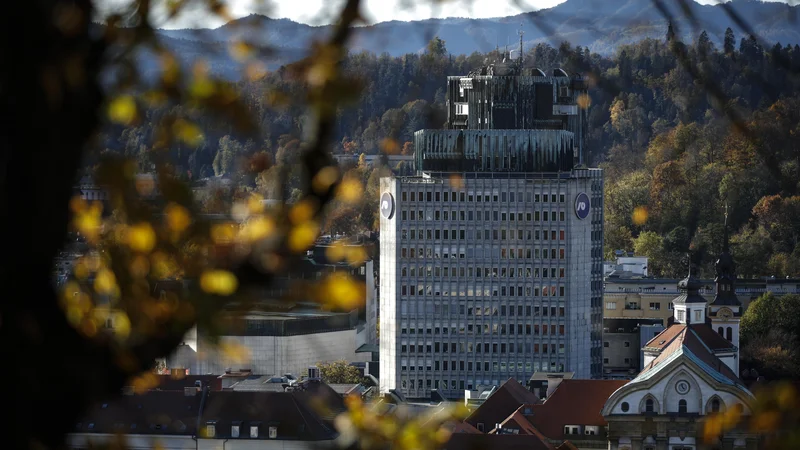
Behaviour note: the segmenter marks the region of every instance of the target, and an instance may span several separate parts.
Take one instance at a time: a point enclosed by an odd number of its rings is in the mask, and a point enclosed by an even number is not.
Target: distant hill
[[[486,52],[509,41],[513,49],[518,46],[518,30],[524,31],[524,41],[527,48],[542,41],[557,46],[563,41],[590,48],[594,53],[611,54],[620,46],[646,38],[664,38],[668,22],[651,0],[568,0],[552,8],[501,18],[479,19],[448,18],[408,22],[392,21],[359,28],[352,41],[351,50],[390,54],[395,56],[422,51],[430,38],[436,35],[445,40],[448,51],[453,54],[469,54],[475,51]],[[168,46],[175,48],[184,60],[190,60],[201,54],[209,60],[214,71],[221,75],[230,76],[237,71],[238,64],[227,55],[227,43],[243,37],[246,41],[274,46],[279,52],[271,63],[273,67],[301,57],[313,39],[324,39],[331,31],[331,26],[311,26],[286,19],[273,19],[258,15],[250,15],[215,29],[187,30],[158,30],[159,34],[166,38]],[[800,7],[781,3],[750,0],[733,0],[728,6],[746,21],[768,43],[800,43]],[[731,27],[739,40],[748,33],[739,28],[721,5],[700,5],[689,0],[690,9],[697,22],[693,24],[680,9],[678,1],[664,1],[675,20],[673,24],[683,40],[692,41],[705,29],[717,46],[722,45],[725,29]]]

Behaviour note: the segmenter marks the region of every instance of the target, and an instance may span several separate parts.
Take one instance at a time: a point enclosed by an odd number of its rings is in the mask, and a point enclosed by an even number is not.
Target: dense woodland
[[[723,48],[716,48],[704,31],[693,43],[674,42],[668,32],[663,40],[649,39],[620,48],[614,57],[604,57],[564,42],[557,48],[542,43],[525,51],[525,66],[588,73],[592,81],[588,144],[593,164],[606,168],[606,252],[609,259],[616,249],[632,250],[651,257],[650,271],[656,276],[684,276],[687,252],[691,248],[704,276],[710,276],[723,241],[725,204],[728,208],[731,241],[740,276],[800,276],[800,144],[797,137],[800,132],[800,45],[763,48],[754,37],[737,37],[728,29]],[[143,171],[150,167],[152,155],[145,143],[152,142],[154,125],[163,119],[179,117],[195,120],[205,135],[197,147],[176,143],[169,156],[178,173],[189,180],[226,179],[232,182],[203,192],[206,211],[222,212],[233,196],[257,190],[268,198],[292,198],[300,181],[293,169],[309,132],[304,108],[291,99],[300,98],[305,86],[292,77],[291,66],[236,84],[261,127],[263,142],[238,139],[234,131],[217,122],[205,121],[185,106],[154,106],[138,126],[105,130],[102,149],[137,158]],[[365,53],[349,54],[343,68],[362,82],[360,100],[339,109],[333,153],[366,154],[412,154],[413,131],[426,127],[439,128],[444,122],[445,76],[464,74],[498,54],[449,55],[444,41],[434,37],[425,53],[395,57]],[[348,177],[361,183],[366,194],[360,204],[340,204],[330,207],[326,231],[335,233],[374,230],[378,180],[380,175],[396,168],[359,166],[348,168]]]

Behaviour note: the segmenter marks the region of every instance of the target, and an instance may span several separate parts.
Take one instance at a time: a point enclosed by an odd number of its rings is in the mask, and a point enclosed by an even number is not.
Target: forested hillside
[[[588,141],[593,164],[606,168],[606,252],[626,248],[651,257],[651,273],[666,276],[684,275],[683,257],[691,245],[708,276],[722,244],[724,206],[728,204],[730,237],[741,275],[800,276],[800,185],[800,101],[799,88],[800,46],[762,48],[755,38],[735,36],[729,29],[722,48],[717,48],[704,32],[690,44],[649,39],[621,47],[612,58],[564,43],[558,49],[542,43],[526,51],[525,64],[547,70],[557,67],[589,73],[595,82],[591,92]],[[193,180],[215,176],[232,180],[234,188],[226,188],[205,199],[208,211],[223,208],[226,198],[244,190],[256,190],[268,197],[291,196],[298,179],[289,169],[302,151],[307,121],[303,110],[290,99],[301,97],[306,83],[314,83],[313,77],[298,81],[291,65],[272,72],[252,75],[232,87],[244,91],[249,109],[258,118],[264,141],[239,140],[230,128],[198,120],[191,108],[153,104],[145,119],[133,127],[108,130],[103,140],[105,150],[137,157],[142,169],[148,170],[153,155],[143,143],[152,142],[154,123],[181,118],[195,122],[204,135],[203,140],[174,143],[168,156],[180,174]],[[350,54],[345,63],[346,71],[362,80],[360,100],[339,111],[333,152],[354,154],[411,153],[414,130],[442,126],[445,76],[465,74],[495,54],[449,55],[445,42],[437,38],[430,42],[425,53],[395,57],[365,53]],[[350,172],[350,178],[366,186],[365,201],[357,205],[341,205],[329,215],[328,231],[350,231],[373,228],[378,172],[363,166]],[[288,175],[284,184],[277,183],[277,173]]]

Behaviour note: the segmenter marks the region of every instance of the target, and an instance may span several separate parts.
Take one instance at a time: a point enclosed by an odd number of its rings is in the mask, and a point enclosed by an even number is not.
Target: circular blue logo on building
[[[393,197],[390,192],[385,192],[382,196],[380,202],[380,211],[383,217],[387,219],[391,219],[393,215],[394,209],[394,201]]]
[[[575,212],[577,217],[582,220],[589,216],[590,208],[591,208],[589,196],[585,193],[581,192],[576,198],[575,203]]]

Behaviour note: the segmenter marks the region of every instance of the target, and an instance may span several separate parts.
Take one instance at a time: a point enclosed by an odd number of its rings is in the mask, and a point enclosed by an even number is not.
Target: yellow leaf
[[[347,259],[348,263],[352,266],[357,266],[361,264],[366,260],[368,256],[366,250],[361,246],[350,246],[347,253]]]
[[[178,139],[191,146],[196,147],[202,143],[204,139],[204,135],[201,129],[197,125],[182,119],[176,121],[173,126],[173,132]]]
[[[260,79],[264,77],[267,73],[266,66],[262,63],[258,61],[253,61],[248,64],[245,69],[245,74],[247,79],[251,81],[255,81]]]
[[[136,255],[131,261],[129,266],[129,270],[132,276],[136,278],[142,278],[146,277],[150,270],[150,263],[147,257],[140,255]]]
[[[234,59],[240,62],[244,62],[252,56],[253,52],[253,48],[247,43],[243,41],[238,40],[233,42],[229,46],[229,52]]]
[[[588,109],[591,104],[591,97],[587,94],[582,94],[578,96],[577,100],[577,104],[580,108],[585,110]]]
[[[347,178],[342,181],[337,190],[337,198],[347,203],[353,204],[357,203],[361,200],[363,192],[363,188],[361,184],[357,179],[351,178]]]
[[[344,245],[338,241],[329,246],[326,250],[326,257],[329,261],[334,262],[339,262],[347,257],[347,250]]]
[[[137,113],[137,108],[135,100],[132,95],[124,95],[113,99],[109,106],[109,118],[113,121],[125,125],[130,125],[136,119]]]
[[[70,203],[70,207],[71,211],[75,214],[79,214],[87,208],[87,203],[81,196],[77,195],[71,198]]]
[[[220,343],[220,349],[226,360],[227,360],[231,363],[246,363],[249,359],[249,353],[248,349],[238,342],[229,340],[225,340]]]
[[[191,223],[191,217],[189,211],[184,207],[175,203],[169,203],[165,209],[165,212],[168,226],[171,230],[179,233],[185,231]]]
[[[215,244],[226,244],[232,242],[236,235],[236,229],[234,225],[230,223],[223,223],[221,224],[216,224],[212,225],[211,230],[211,237]]]
[[[248,221],[242,231],[245,239],[251,242],[255,242],[269,237],[275,231],[275,223],[270,219],[263,216],[257,216]]]
[[[127,314],[123,311],[114,311],[111,315],[111,319],[113,327],[114,334],[118,339],[123,340],[127,338],[130,334],[131,329],[131,325],[130,320]]]
[[[464,185],[464,181],[462,177],[456,174],[450,176],[450,184],[453,189],[458,190],[463,189]]]
[[[141,223],[131,226],[128,231],[128,244],[131,249],[138,252],[149,253],[154,248],[156,241],[156,236],[155,232],[150,224],[146,222],[141,222]]]
[[[88,208],[83,210],[74,217],[74,225],[79,232],[91,242],[97,241],[100,233],[102,206],[98,203],[91,204]]]
[[[357,282],[348,276],[340,273],[334,273],[328,277],[324,285],[322,302],[330,306],[346,310],[351,310],[362,305],[365,299],[365,286],[361,283]]]
[[[648,218],[648,212],[647,208],[643,206],[639,206],[634,209],[632,216],[632,220],[635,225],[640,226],[646,222]]]
[[[115,290],[117,286],[116,278],[114,274],[111,270],[107,269],[101,269],[96,275],[94,283],[94,287],[95,291],[102,295],[107,295],[112,294]]]
[[[400,144],[395,140],[390,138],[386,138],[381,142],[381,146],[385,154],[390,155],[394,155],[399,154],[400,150]]]
[[[762,411],[752,417],[750,429],[755,432],[764,433],[776,431],[781,421],[781,414],[777,411]]]
[[[336,182],[339,176],[339,170],[334,166],[326,166],[317,173],[312,180],[312,189],[318,194],[323,194],[328,191],[331,185]]]
[[[221,270],[207,270],[201,274],[200,281],[201,289],[207,293],[225,296],[233,294],[238,287],[238,281],[235,275],[229,271]]]
[[[314,206],[310,200],[304,200],[297,203],[290,209],[289,213],[289,217],[292,223],[296,224],[300,224],[308,221],[313,217],[315,210]]]
[[[260,214],[264,212],[264,207],[263,198],[260,194],[252,194],[248,197],[247,201],[247,205],[249,213],[254,215],[256,214]]]
[[[201,99],[205,99],[213,96],[216,90],[216,87],[211,80],[205,77],[197,78],[191,83],[190,88],[190,92],[193,96]]]
[[[307,221],[292,228],[289,235],[289,248],[294,252],[298,252],[306,250],[312,246],[316,240],[319,230],[317,223],[313,221]]]

